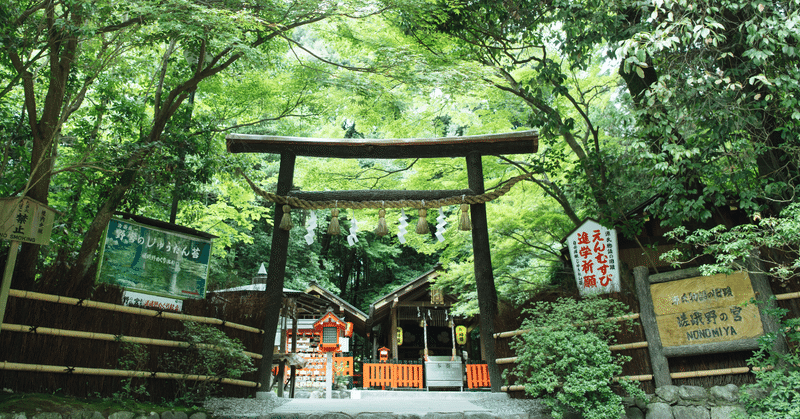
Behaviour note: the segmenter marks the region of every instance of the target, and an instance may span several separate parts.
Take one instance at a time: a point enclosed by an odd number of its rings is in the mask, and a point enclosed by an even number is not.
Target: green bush
[[[161,357],[158,362],[165,372],[177,373],[185,375],[199,375],[220,378],[229,378],[236,379],[247,373],[255,370],[252,359],[244,353],[245,347],[239,340],[230,338],[223,332],[211,326],[190,322],[184,322],[184,329],[180,331],[170,332],[170,336],[189,343],[189,347],[173,351]],[[206,381],[184,379],[177,379],[178,386],[175,401],[190,404],[201,403],[214,394],[219,389],[219,384],[212,380]]]
[[[746,408],[750,418],[757,419],[800,418],[800,354],[797,349],[800,344],[800,319],[795,318],[781,321],[782,327],[779,333],[767,334],[761,338],[759,348],[748,362],[754,369],[756,380],[755,384],[744,386],[741,396],[741,400]],[[773,343],[780,338],[785,338],[790,347],[787,353],[781,353],[773,350]],[[769,310],[767,314],[782,318],[787,314],[788,310],[777,308]]]
[[[617,419],[623,412],[622,397],[614,392],[615,378],[622,373],[622,364],[631,358],[612,354],[608,345],[614,341],[613,334],[621,328],[621,323],[607,319],[629,314],[626,305],[617,301],[600,298],[577,300],[562,298],[555,302],[539,302],[523,313],[526,317],[522,325],[528,332],[512,341],[511,346],[516,352],[518,358],[516,367],[510,373],[516,377],[516,384],[524,385],[526,393],[533,397],[540,397],[551,409],[553,416],[559,418],[569,411],[581,412],[586,419],[612,418]],[[622,390],[635,397],[644,397],[644,393],[637,384],[626,380],[620,380],[618,384]]]

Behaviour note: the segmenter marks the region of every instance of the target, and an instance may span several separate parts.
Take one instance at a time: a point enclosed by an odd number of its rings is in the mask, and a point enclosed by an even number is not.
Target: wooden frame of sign
[[[667,358],[758,349],[758,338],[764,334],[776,331],[779,327],[778,321],[764,312],[773,295],[765,275],[756,270],[725,275],[702,276],[697,268],[650,275],[646,267],[640,266],[634,269],[637,296],[639,300],[641,321],[647,338],[655,386],[672,385]],[[752,299],[762,302],[756,305],[750,303]]]

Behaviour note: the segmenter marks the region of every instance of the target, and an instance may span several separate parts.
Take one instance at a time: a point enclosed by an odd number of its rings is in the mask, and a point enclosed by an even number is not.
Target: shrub
[[[614,339],[612,335],[622,327],[619,322],[607,319],[629,314],[626,305],[617,301],[599,298],[576,300],[562,298],[555,302],[540,302],[522,313],[527,316],[522,325],[528,332],[512,341],[511,346],[516,352],[518,358],[516,367],[511,372],[530,396],[543,398],[555,417],[561,417],[568,411],[581,412],[586,419],[619,418],[623,412],[622,399],[612,388],[614,377],[622,373],[621,364],[631,358],[612,354],[608,346]],[[644,393],[635,383],[625,380],[619,380],[619,387],[634,397],[644,397]]]
[[[760,340],[759,348],[747,362],[754,370],[756,380],[755,384],[744,386],[744,390],[740,394],[750,418],[757,419],[800,418],[800,354],[797,349],[800,344],[800,319],[796,318],[781,321],[782,327],[778,333],[765,334]],[[789,346],[788,352],[782,353],[773,350],[773,343],[780,338],[785,338]],[[778,308],[767,310],[768,315],[772,315],[782,319],[789,310]]]
[[[171,336],[189,343],[188,348],[180,349],[166,354],[159,359],[159,365],[167,372],[178,373],[184,375],[199,375],[220,378],[238,378],[248,372],[255,370],[252,359],[244,353],[244,346],[239,340],[230,338],[223,332],[211,326],[190,322],[184,322],[184,329],[180,331],[169,332]],[[217,392],[219,384],[212,380],[205,381],[184,379],[177,379],[176,401],[191,404],[200,403]]]

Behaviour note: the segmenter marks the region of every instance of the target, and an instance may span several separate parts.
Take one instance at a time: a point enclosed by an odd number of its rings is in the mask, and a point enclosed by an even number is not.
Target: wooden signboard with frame
[[[763,334],[763,327],[758,307],[750,302],[755,296],[750,279],[745,271],[729,275],[723,274],[705,277],[696,277],[651,285],[652,298],[662,344],[665,348],[687,345],[701,345],[722,342],[728,342],[757,338]]]

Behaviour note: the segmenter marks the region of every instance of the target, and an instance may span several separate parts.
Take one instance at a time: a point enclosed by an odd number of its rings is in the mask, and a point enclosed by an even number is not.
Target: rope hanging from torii
[[[411,208],[418,209],[420,218],[415,230],[418,234],[425,234],[429,232],[428,225],[426,221],[427,209],[460,204],[461,214],[459,229],[465,231],[471,230],[471,224],[468,213],[470,204],[481,204],[489,202],[504,195],[517,183],[533,176],[533,173],[527,173],[511,178],[495,190],[478,195],[469,195],[461,194],[439,199],[427,200],[367,200],[363,201],[343,200],[308,200],[290,196],[282,196],[262,190],[242,171],[237,169],[256,194],[269,201],[283,206],[282,210],[284,214],[279,227],[288,231],[292,227],[289,213],[292,207],[309,210],[332,209],[331,223],[328,228],[328,233],[334,235],[339,234],[338,216],[340,209],[379,209],[379,223],[375,233],[380,236],[388,234],[385,219],[385,208]],[[439,224],[437,228],[437,239],[443,230],[443,216],[440,210]],[[406,218],[404,210],[399,220],[402,227]],[[398,237],[404,242],[402,234]],[[401,233],[406,229],[402,228]]]

